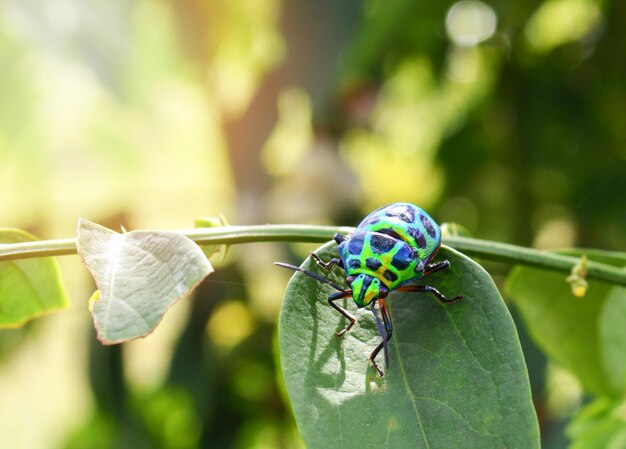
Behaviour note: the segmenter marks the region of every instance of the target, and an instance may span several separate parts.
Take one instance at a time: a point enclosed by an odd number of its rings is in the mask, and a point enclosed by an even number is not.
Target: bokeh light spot
[[[455,3],[448,11],[445,22],[447,33],[451,40],[457,45],[467,47],[472,47],[488,39],[495,33],[497,22],[497,18],[493,9],[483,2],[471,0],[466,0]]]
[[[581,39],[597,26],[601,18],[600,10],[593,2],[586,0],[549,0],[541,5],[528,22],[525,31],[527,40],[531,48],[537,52],[546,52],[560,45]]]
[[[255,327],[255,321],[245,304],[240,301],[234,300],[224,302],[217,307],[210,320],[207,326],[207,332],[214,343],[220,346],[229,348],[236,345],[253,332]]]
[[[539,230],[533,242],[534,248],[544,249],[565,248],[574,246],[576,241],[577,232],[572,222],[566,219],[553,219],[543,224]]]

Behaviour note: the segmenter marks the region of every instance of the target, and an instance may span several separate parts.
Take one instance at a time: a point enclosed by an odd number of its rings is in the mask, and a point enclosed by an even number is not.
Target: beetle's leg
[[[432,274],[433,273],[450,267],[450,264],[448,260],[445,260],[440,262],[427,264],[424,271],[424,275]]]
[[[342,260],[338,258],[334,258],[328,261],[329,262],[324,262],[318,255],[314,253],[310,253],[310,255],[317,265],[322,268],[326,270],[330,270],[332,267],[336,265],[344,269]]]
[[[373,301],[370,305],[371,310],[375,318],[376,324],[380,334],[384,342],[386,342],[386,338],[387,334],[386,327],[384,323],[380,318],[376,309],[376,303],[379,301]],[[388,349],[386,343],[383,347],[385,356],[385,364],[388,368]]]
[[[328,298],[328,303],[336,310],[342,315],[347,318],[350,322],[344,329],[336,334],[339,337],[343,336],[347,332],[351,329],[351,327],[356,323],[357,319],[347,311],[335,303],[334,301],[344,298],[352,294],[351,290],[345,290],[338,292],[332,293]]]
[[[321,259],[318,255],[312,252],[310,255],[317,265],[322,268],[326,270],[330,270],[335,265],[341,267],[339,268],[345,269],[342,260],[338,258],[334,258],[326,262]],[[334,233],[333,239],[339,244],[346,240],[346,237],[338,233]]]
[[[346,239],[346,237],[338,233],[335,233],[333,236],[333,238],[338,245],[345,241]]]
[[[380,368],[376,362],[375,359],[381,349],[385,348],[385,366],[389,368],[389,359],[387,347],[387,343],[391,338],[393,331],[392,321],[386,303],[383,299],[378,299],[379,305],[383,319],[386,334],[383,339],[372,352],[369,357],[370,362],[380,377],[384,377],[384,372]]]
[[[453,298],[448,298],[446,297],[434,287],[427,285],[412,285],[408,286],[399,287],[396,291],[409,292],[419,292],[430,293],[437,297],[440,302],[448,304],[456,302],[463,299],[463,295],[459,295]]]
[[[384,299],[379,299],[379,303],[387,337],[384,342],[384,347],[385,365],[387,369],[389,366],[389,356],[387,347],[387,343],[390,339],[393,331],[393,327],[391,318],[389,310]]]

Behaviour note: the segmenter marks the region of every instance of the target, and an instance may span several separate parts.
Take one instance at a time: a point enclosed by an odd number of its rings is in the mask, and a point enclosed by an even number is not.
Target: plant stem
[[[41,241],[33,241],[8,244],[0,244],[0,262],[4,261],[31,258],[66,255],[77,254],[76,239],[69,239],[65,239]]]
[[[494,261],[498,261],[564,272],[569,274],[574,266],[580,262],[580,257],[513,245],[509,244],[457,236],[451,236],[444,239],[446,244],[468,255]],[[587,263],[587,278],[600,280],[621,285],[626,285],[626,269],[590,260]],[[624,265],[626,265],[626,255],[622,253],[615,253],[624,257]]]
[[[276,241],[286,241],[320,243],[330,240],[335,232],[347,234],[355,229],[351,227],[319,226],[309,225],[255,225],[253,226],[225,226],[210,228],[201,228],[175,231],[189,238],[199,244],[235,244]],[[57,240],[35,241],[10,244],[0,244],[0,262],[10,260],[51,256],[72,255],[77,253],[76,239],[61,239]]]
[[[211,228],[202,228],[176,231],[200,244],[234,244],[277,241],[288,241],[320,243],[330,240],[334,233],[348,234],[355,229],[350,227],[299,225],[258,225],[254,226],[226,226]],[[568,273],[579,262],[580,258],[546,251],[522,247],[514,245],[458,236],[444,237],[444,243],[469,255],[484,259],[531,266]],[[76,254],[76,239],[63,239],[61,240],[38,241],[10,244],[0,244],[0,261],[39,257]],[[626,286],[626,270],[602,263],[587,261],[588,278]]]

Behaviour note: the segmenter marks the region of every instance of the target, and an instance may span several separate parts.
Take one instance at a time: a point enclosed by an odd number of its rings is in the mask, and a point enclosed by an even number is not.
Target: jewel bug
[[[356,318],[350,313],[336,303],[337,300],[351,296],[359,309],[369,305],[375,316],[382,340],[369,355],[369,361],[380,377],[385,376],[375,359],[381,350],[385,349],[385,363],[388,368],[388,359],[387,344],[393,333],[392,321],[386,302],[386,297],[393,291],[431,293],[442,303],[447,304],[457,302],[464,297],[460,294],[453,298],[447,298],[434,287],[427,285],[417,285],[413,283],[426,275],[448,268],[451,264],[446,260],[437,262],[433,261],[441,245],[441,231],[438,225],[425,211],[410,203],[393,203],[376,210],[365,217],[352,234],[346,236],[336,233],[333,238],[338,245],[339,257],[324,261],[315,253],[309,254],[315,263],[324,270],[329,270],[336,266],[345,271],[347,288],[342,287],[320,275],[293,265],[277,262],[277,265],[307,274],[317,280],[333,287],[337,291],[328,296],[327,301],[332,307],[349,321],[346,327],[336,334],[340,337],[346,334],[356,322]],[[377,302],[382,316],[382,324],[374,308]]]

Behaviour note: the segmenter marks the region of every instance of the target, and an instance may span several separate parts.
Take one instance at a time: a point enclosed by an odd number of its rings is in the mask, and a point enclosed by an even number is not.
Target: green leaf
[[[584,407],[570,423],[567,428],[566,435],[573,441],[568,449],[621,449],[626,447],[626,404],[620,401],[616,401],[605,397],[597,399]]]
[[[519,266],[513,269],[507,280],[506,289],[512,298],[533,338],[548,356],[560,365],[577,376],[587,391],[600,395],[619,396],[626,388],[626,328],[623,324],[626,320],[626,289],[603,282],[590,280],[588,290],[584,297],[574,296],[564,274]],[[589,259],[617,266],[626,265],[626,254],[597,251],[571,250],[566,253],[570,255],[586,254]]]
[[[27,321],[46,313],[68,307],[67,295],[60,278],[58,266],[54,258],[47,257],[0,262],[0,328],[21,326]],[[12,244],[37,240],[35,237],[21,230],[8,228],[0,228],[0,244]]]
[[[83,261],[95,279],[98,289],[89,302],[99,340],[105,344],[113,344],[144,336],[153,330],[169,307],[181,298],[187,295],[213,270],[209,262],[198,246],[188,238],[173,232],[136,231],[120,234],[84,219],[80,219],[78,230],[78,251]]]
[[[427,277],[427,284],[435,286],[448,297],[463,292],[465,299],[457,304],[443,305],[427,294],[393,292],[389,302],[395,331],[389,345],[390,363],[384,378],[378,379],[366,357],[381,340],[374,318],[368,309],[357,310],[351,299],[344,304],[359,320],[351,331],[340,339],[334,334],[347,324],[345,319],[329,306],[326,299],[333,289],[299,272],[293,276],[287,288],[279,321],[279,339],[284,377],[299,428],[308,448],[357,448],[376,447],[446,449],[453,448],[482,448],[534,449],[539,447],[538,427],[532,403],[527,373],[513,321],[491,278],[480,266],[456,251],[443,246],[439,256],[450,260],[451,268]],[[326,260],[336,256],[336,245],[330,242],[316,252]],[[343,285],[340,269],[336,268],[330,273],[321,273]],[[321,272],[308,258],[303,265],[306,269]],[[382,352],[377,360],[383,365]]]
[[[626,329],[624,325],[626,321],[626,288],[616,286],[611,288],[606,297],[604,302],[604,306],[599,317],[599,322],[601,359],[603,360],[604,371],[607,381],[615,390],[620,397],[626,389]]]

